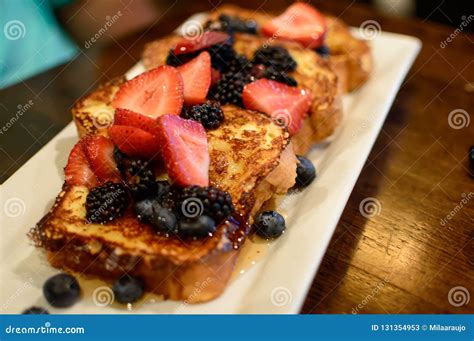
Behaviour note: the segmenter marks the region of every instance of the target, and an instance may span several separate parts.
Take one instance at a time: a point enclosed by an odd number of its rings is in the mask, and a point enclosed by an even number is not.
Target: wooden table
[[[326,1],[318,4],[321,8],[356,26],[369,19],[378,21],[383,30],[418,36],[423,42],[423,49],[401,88],[390,113],[349,200],[303,308],[304,313],[474,313],[474,297],[466,304],[457,308],[455,291],[463,290],[474,296],[474,180],[469,176],[468,149],[474,142],[474,121],[462,129],[453,129],[449,123],[449,113],[474,120],[474,92],[473,35],[460,34],[443,49],[439,45],[455,30],[420,20],[405,20],[380,16],[370,9],[356,4]],[[5,125],[14,115],[18,118],[5,133],[0,133],[0,181],[4,181],[70,121],[69,109],[75,100],[101,82],[122,73],[139,60],[144,43],[168,33],[192,13],[210,8],[209,2],[176,3],[153,27],[103,48],[84,49],[71,63],[58,67],[8,89],[0,91],[1,126]],[[358,205],[366,198],[376,198],[381,204],[381,213],[367,219],[361,215]],[[267,10],[281,10],[288,1],[271,1],[262,6]],[[33,103],[23,114],[16,115],[19,105],[24,106]]]

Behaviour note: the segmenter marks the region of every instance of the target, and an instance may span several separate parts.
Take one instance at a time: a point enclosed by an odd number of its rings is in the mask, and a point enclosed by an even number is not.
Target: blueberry
[[[49,314],[48,310],[45,309],[45,308],[34,306],[31,307],[23,311],[22,314]]]
[[[114,294],[114,298],[121,303],[132,303],[136,301],[141,298],[144,292],[144,283],[141,278],[133,277],[128,275],[124,275],[118,280],[114,284],[112,288]]]
[[[135,213],[140,221],[147,222],[151,221],[151,220],[153,216],[153,205],[154,201],[151,199],[143,199],[145,200],[138,201],[134,203],[134,209]]]
[[[52,306],[57,307],[70,307],[79,299],[81,291],[79,284],[75,277],[67,274],[62,273],[54,276],[48,279],[45,283],[43,287],[43,293],[46,299]]]
[[[285,223],[285,219],[278,213],[274,211],[265,211],[260,213],[255,220],[253,227],[257,234],[262,237],[267,238],[276,238],[280,236],[284,231],[286,227]]]
[[[202,215],[198,217],[191,219],[184,219],[179,222],[178,232],[182,237],[189,238],[195,237],[200,238],[206,237],[215,232],[216,228],[216,224],[213,219],[206,215]]]
[[[322,45],[318,47],[315,50],[319,55],[323,57],[327,57],[330,53],[330,50],[328,46],[326,45]]]
[[[316,171],[314,166],[312,162],[308,159],[302,156],[297,156],[298,161],[296,183],[295,187],[302,188],[307,187],[316,177]]]
[[[158,232],[169,232],[174,231],[177,225],[177,219],[175,214],[168,208],[161,206],[158,202],[154,202],[152,206],[152,212],[153,210],[152,216],[150,221],[154,227]]]

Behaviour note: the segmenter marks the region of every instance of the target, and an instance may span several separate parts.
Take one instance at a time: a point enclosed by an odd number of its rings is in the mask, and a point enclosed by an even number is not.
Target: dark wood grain
[[[474,297],[467,304],[457,307],[447,298],[451,289],[459,285],[474,295],[474,179],[470,177],[467,156],[468,148],[474,144],[474,122],[461,130],[449,126],[448,116],[453,110],[462,109],[474,121],[474,95],[473,35],[460,34],[443,50],[440,45],[454,29],[420,20],[409,20],[380,16],[370,9],[350,2],[316,2],[323,9],[356,26],[369,19],[378,21],[383,30],[418,36],[423,42],[422,51],[402,86],[381,132],[349,200],[303,307],[303,313],[474,313]],[[123,73],[138,60],[145,43],[168,33],[192,13],[212,8],[210,2],[176,2],[153,27],[105,47],[84,50],[69,64],[56,68],[1,92],[0,99],[1,124],[5,124],[15,114],[18,105],[32,100],[34,104],[8,131],[0,135],[0,149],[2,161],[0,165],[0,181],[4,181],[43,145],[70,121],[69,110],[74,100],[102,81]],[[359,205],[367,197],[380,202],[380,214],[366,218],[360,213]],[[289,1],[273,1],[260,4],[264,10],[281,10]],[[445,224],[441,223],[451,212],[456,212]]]

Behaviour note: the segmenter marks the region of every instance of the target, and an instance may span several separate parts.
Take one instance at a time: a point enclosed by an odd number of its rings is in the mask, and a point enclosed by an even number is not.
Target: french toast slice
[[[225,288],[230,277],[241,245],[245,239],[252,216],[269,197],[277,193],[284,193],[294,185],[296,174],[296,159],[291,146],[288,132],[265,115],[228,105],[222,107],[225,113],[225,120],[221,126],[207,134],[210,158],[209,176],[210,184],[228,192],[231,196],[236,209],[234,215],[218,226],[212,237],[199,240],[182,240],[173,235],[167,237],[156,233],[148,224],[140,223],[129,207],[123,216],[110,223],[102,225],[87,222],[85,205],[88,189],[83,186],[64,186],[51,210],[29,234],[38,246],[47,249],[50,263],[56,267],[111,280],[117,279],[126,273],[144,279],[146,290],[174,300],[184,300],[189,303],[203,302],[217,297]]]
[[[330,15],[325,15],[328,30],[326,36],[325,41],[330,50],[329,63],[334,71],[337,75],[339,81],[338,85],[341,92],[349,92],[354,90],[360,86],[368,79],[373,68],[373,63],[370,48],[366,41],[358,39],[351,34],[347,25],[339,19]],[[210,13],[209,20],[216,20],[222,14],[239,17],[243,19],[254,19],[260,27],[273,18],[273,15],[262,11],[256,11],[229,4],[225,4],[218,7]],[[275,39],[267,38],[269,41]]]
[[[309,115],[305,120],[299,132],[292,137],[292,143],[296,154],[302,155],[306,154],[312,144],[319,142],[332,135],[338,126],[342,118],[342,105],[341,98],[338,92],[337,77],[331,69],[326,61],[315,53],[304,48],[296,43],[280,41],[270,42],[266,38],[247,34],[235,34],[233,47],[236,52],[252,59],[255,51],[264,45],[276,45],[284,47],[290,54],[297,64],[297,70],[288,73],[298,82],[298,87],[309,89],[313,97]],[[174,34],[147,44],[143,54],[143,61],[146,68],[151,69],[165,64],[169,51],[182,37]]]

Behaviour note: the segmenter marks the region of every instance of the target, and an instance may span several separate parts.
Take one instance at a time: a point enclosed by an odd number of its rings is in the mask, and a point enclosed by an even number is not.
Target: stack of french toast
[[[316,176],[312,162],[305,157],[311,146],[326,139],[335,133],[342,120],[342,95],[359,87],[368,79],[372,68],[371,52],[367,43],[352,36],[346,25],[336,18],[324,15],[307,3],[296,2],[276,16],[232,6],[224,5],[211,12],[198,35],[176,34],[149,43],[142,54],[146,71],[131,79],[119,77],[103,85],[77,102],[71,112],[80,138],[70,153],[65,170],[65,183],[52,208],[29,234],[37,246],[46,249],[51,264],[68,272],[97,277],[106,281],[117,281],[125,276],[139,278],[145,289],[170,299],[203,302],[217,297],[224,291],[231,276],[239,251],[249,234],[255,233],[267,239],[278,238],[286,229],[284,218],[277,212],[267,209],[266,203],[294,188],[305,188]]]

